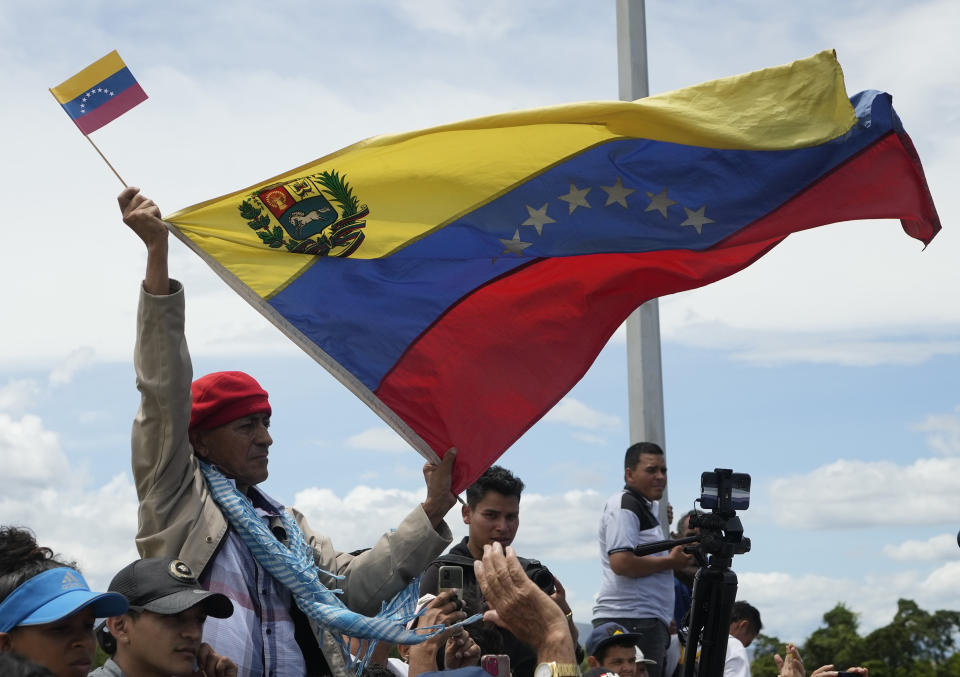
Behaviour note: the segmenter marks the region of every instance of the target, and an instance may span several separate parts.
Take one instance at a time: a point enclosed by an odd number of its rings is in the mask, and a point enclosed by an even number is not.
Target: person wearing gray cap
[[[234,662],[213,652],[209,645],[201,642],[203,624],[207,616],[226,618],[233,614],[233,604],[225,595],[203,589],[188,565],[181,560],[164,558],[149,558],[135,561],[122,569],[112,580],[108,590],[127,597],[130,609],[123,615],[110,617],[98,630],[98,639],[103,649],[113,657],[102,667],[91,673],[90,677],[237,677],[237,667]]]

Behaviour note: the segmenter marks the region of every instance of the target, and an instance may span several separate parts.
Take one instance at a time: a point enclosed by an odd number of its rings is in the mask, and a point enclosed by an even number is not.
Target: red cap
[[[194,381],[191,387],[193,403],[189,429],[208,430],[249,415],[262,413],[271,414],[271,408],[268,401],[268,394],[255,379],[243,372],[235,371],[227,371],[208,374]]]

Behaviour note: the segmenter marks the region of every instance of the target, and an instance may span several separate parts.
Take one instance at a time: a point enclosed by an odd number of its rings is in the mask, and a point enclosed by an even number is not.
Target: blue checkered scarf
[[[338,642],[349,664],[351,660],[340,635],[373,640],[366,656],[371,655],[376,639],[401,644],[418,644],[446,629],[443,625],[427,626],[418,630],[432,630],[425,634],[406,629],[405,624],[417,616],[416,607],[418,596],[419,578],[414,579],[390,601],[384,603],[377,617],[368,617],[349,610],[340,599],[341,589],[330,590],[319,581],[319,574],[343,581],[344,576],[321,570],[316,566],[313,549],[307,544],[303,533],[294,519],[284,510],[279,517],[288,536],[288,547],[281,543],[257,514],[251,502],[225,477],[213,466],[201,461],[200,466],[212,495],[227,520],[246,545],[258,563],[272,576],[289,590],[301,611],[331,633]],[[482,618],[478,615],[466,619],[457,625],[472,623]],[[363,666],[363,659],[357,667],[359,672]]]

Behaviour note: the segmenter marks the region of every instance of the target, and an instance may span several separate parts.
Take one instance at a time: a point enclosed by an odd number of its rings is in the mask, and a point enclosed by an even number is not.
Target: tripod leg
[[[737,590],[737,578],[735,573],[721,564],[715,565],[711,557],[711,565],[698,571],[694,582],[691,607],[690,628],[684,653],[684,677],[693,677],[696,663],[700,666],[696,671],[699,677],[722,677],[724,668],[730,619]],[[697,661],[697,649],[700,657]]]
[[[714,591],[714,597],[710,614],[704,629],[701,654],[701,668],[699,673],[701,677],[723,677],[731,614],[737,591],[737,578],[734,572],[728,570],[723,572],[720,580]]]

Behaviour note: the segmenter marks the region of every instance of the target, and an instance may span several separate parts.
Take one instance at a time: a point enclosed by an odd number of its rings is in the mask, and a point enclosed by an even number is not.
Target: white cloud
[[[566,479],[576,476],[578,486],[583,487],[601,487],[606,485],[608,477],[602,473],[593,465],[583,464],[572,461],[564,461],[551,464],[547,469],[547,473],[552,476],[557,476]],[[579,438],[579,434],[574,434],[573,438]]]
[[[91,487],[86,471],[71,464],[60,448],[58,435],[46,429],[38,416],[25,415],[19,421],[0,413],[0,458],[3,468],[0,478],[0,512],[3,524],[27,527],[34,531],[40,544],[50,547],[68,560],[76,560],[92,587],[104,589],[120,566],[137,557],[134,540],[137,523],[137,501],[133,485],[126,474],[118,474],[100,487]]]
[[[852,341],[837,337],[821,336],[800,346],[757,346],[751,350],[732,354],[733,359],[763,366],[771,366],[793,363],[832,364],[844,366],[918,365],[937,356],[960,354],[960,341],[896,341],[879,338],[871,341]],[[759,344],[767,336],[757,336]],[[791,337],[793,343],[804,337]]]
[[[74,350],[49,373],[49,382],[51,386],[59,386],[69,384],[77,372],[89,366],[94,360],[95,356],[95,352],[92,348],[86,347],[81,347]]]
[[[562,423],[573,427],[591,430],[615,430],[619,428],[621,423],[618,416],[605,413],[592,408],[580,401],[569,396],[564,398],[559,402],[544,416],[543,420],[553,423]]]
[[[956,519],[956,477],[960,476],[960,458],[919,459],[906,466],[886,461],[874,462],[839,460],[806,473],[776,479],[770,485],[770,497],[777,523],[786,528],[824,529],[898,525],[930,525],[954,523]]]
[[[946,456],[960,455],[960,406],[957,406],[952,414],[930,414],[920,423],[911,427],[917,431],[927,433],[926,440],[931,449],[938,454]]]
[[[31,405],[40,393],[40,387],[34,379],[10,379],[5,386],[0,387],[0,411],[17,414],[21,413]]]
[[[860,632],[863,634],[891,622],[899,598],[911,599],[927,610],[960,608],[960,562],[954,561],[928,572],[908,571],[885,575],[869,574],[857,579],[809,575],[794,575],[778,572],[761,573],[749,572],[738,572],[739,585],[738,598],[746,600],[760,609],[764,625],[764,632],[786,641],[801,641],[820,624],[824,613],[841,601],[860,616]]]
[[[313,529],[331,538],[336,549],[347,552],[373,546],[381,535],[388,530],[396,528],[403,518],[425,498],[425,489],[417,492],[412,492],[395,489],[381,489],[360,485],[352,488],[341,498],[330,488],[309,488],[295,493],[294,506],[305,515]],[[448,517],[455,517],[452,511]]]
[[[410,446],[395,432],[386,425],[374,428],[370,428],[347,438],[345,444],[350,448],[382,452],[399,453],[406,453],[411,451]]]
[[[955,235],[945,231],[922,253],[894,222],[864,221],[829,225],[793,235],[750,267],[725,280],[660,300],[662,339],[700,348],[714,348],[730,352],[738,359],[763,364],[806,362],[852,365],[915,364],[937,355],[960,353],[960,306],[942,303],[942,290],[955,287],[956,269],[949,261]]]
[[[499,0],[489,0],[483,3],[478,3],[462,0],[399,0],[396,5],[417,29],[473,40],[490,40],[500,38],[516,25],[515,16],[520,9],[515,3]]]
[[[888,544],[883,547],[883,553],[889,558],[900,561],[949,560],[954,560],[960,558],[960,547],[958,543],[956,534],[948,533],[938,535],[923,541],[909,540],[896,545]]]
[[[947,119],[957,121],[960,108],[960,91],[954,86],[944,86],[942,68],[956,70],[960,65],[960,55],[954,47],[953,34],[949,27],[960,23],[960,7],[950,0],[934,0],[891,6],[891,10],[883,15],[858,13],[855,17],[844,17],[838,21],[822,22],[827,44],[844,44],[839,56],[845,65],[846,80],[851,88],[880,87],[895,94],[895,102],[908,130],[922,122]],[[877,44],[905,45],[904,35],[923,35],[924,50],[919,50],[915,59],[911,59],[909,68],[904,68],[896,49],[877,52]]]
[[[139,557],[134,542],[137,526],[137,499],[134,487],[127,475],[118,474],[102,486],[91,488],[85,483],[75,487],[64,489],[52,488],[45,491],[31,513],[30,523],[35,529],[39,541],[76,560],[92,585],[96,582],[105,589],[112,577],[121,567]]]
[[[596,559],[598,555],[597,529],[605,498],[594,490],[578,491],[554,495],[524,494],[521,501],[520,526],[515,543],[518,553],[526,553],[545,562],[564,560],[581,560]],[[561,534],[558,530],[558,525],[563,525]]]
[[[688,346],[726,351],[732,360],[760,366],[775,366],[794,363],[827,364],[863,367],[882,365],[916,365],[938,356],[960,354],[960,341],[947,336],[939,337],[935,328],[931,327],[926,338],[918,339],[913,335],[905,336],[889,335],[882,331],[812,331],[800,329],[793,331],[777,331],[769,329],[735,327],[722,321],[701,322],[692,309],[682,323],[671,326],[663,339]]]
[[[68,460],[60,448],[58,435],[44,428],[42,420],[38,416],[27,414],[17,421],[6,414],[0,414],[0,456],[4,470],[0,478],[0,489],[9,496],[22,496],[41,487],[53,485],[63,482],[71,476]]]

